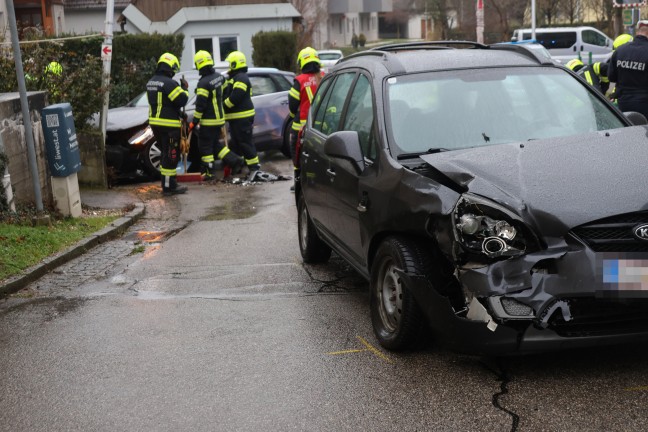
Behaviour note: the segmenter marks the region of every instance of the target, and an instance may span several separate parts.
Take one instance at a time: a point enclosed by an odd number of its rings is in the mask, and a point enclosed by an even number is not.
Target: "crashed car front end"
[[[439,335],[453,350],[484,354],[543,351],[643,340],[648,340],[648,240],[648,212],[644,211],[610,217],[588,223],[570,230],[563,238],[539,238],[521,217],[497,203],[469,193],[464,193],[449,216],[431,218],[430,229],[444,255],[455,266],[454,283],[461,296],[443,296],[424,278],[413,280],[416,296],[434,327],[444,329]]]

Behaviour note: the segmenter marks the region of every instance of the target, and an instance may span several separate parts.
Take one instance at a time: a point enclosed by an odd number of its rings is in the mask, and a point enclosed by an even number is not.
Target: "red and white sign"
[[[107,61],[111,60],[112,54],[112,45],[106,44],[102,44],[101,53],[101,58],[103,61]]]
[[[647,2],[646,0],[613,0],[613,6],[615,7],[628,8],[635,8],[643,6],[646,6]]]

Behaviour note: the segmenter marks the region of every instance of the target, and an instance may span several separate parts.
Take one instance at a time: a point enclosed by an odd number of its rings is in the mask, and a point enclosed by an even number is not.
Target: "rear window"
[[[576,31],[567,31],[565,32],[536,32],[536,38],[537,42],[543,45],[547,49],[560,49],[571,48],[577,41]],[[531,39],[531,32],[524,32],[524,39],[526,40]]]

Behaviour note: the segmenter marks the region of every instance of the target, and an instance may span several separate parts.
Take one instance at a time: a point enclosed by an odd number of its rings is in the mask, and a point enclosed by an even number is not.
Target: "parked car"
[[[342,51],[334,49],[328,50],[319,50],[318,54],[323,71],[326,72],[342,58],[344,57]]]
[[[160,150],[148,124],[148,113],[149,105],[145,91],[123,107],[110,109],[108,113],[106,132],[106,154],[107,164],[121,177],[133,177],[142,175],[159,176]],[[252,86],[253,100],[255,107],[255,116],[253,140],[258,151],[280,150],[286,157],[290,157],[288,136],[285,132],[289,126],[288,91],[293,84],[294,73],[282,71],[274,68],[263,68],[251,67],[248,72]],[[199,78],[197,69],[178,73],[174,78],[178,80],[183,77],[188,81],[190,97],[185,109],[190,121],[195,109],[195,91]],[[197,135],[192,133],[190,161],[193,168],[198,170]]]
[[[648,169],[648,136],[643,115],[622,112],[570,71],[526,44],[485,45],[463,42],[424,42],[386,46],[347,56],[322,80],[314,99],[299,150],[300,175],[295,192],[298,215],[298,236],[302,258],[305,263],[324,263],[334,251],[369,281],[371,317],[376,338],[383,347],[396,350],[411,347],[423,325],[428,323],[435,340],[457,351],[480,354],[538,351],[648,340]]]
[[[575,58],[580,58],[586,63],[590,63],[590,52],[591,54],[591,63],[605,61],[610,57],[613,50],[613,40],[596,28],[585,26],[579,27],[569,27],[537,28],[535,40],[542,45],[549,51],[553,58],[564,64]],[[532,29],[519,29],[514,31],[511,41],[520,41],[532,39]]]

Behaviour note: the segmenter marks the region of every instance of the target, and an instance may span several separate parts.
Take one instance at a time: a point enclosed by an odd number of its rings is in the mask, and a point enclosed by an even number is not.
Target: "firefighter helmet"
[[[566,65],[566,67],[575,72],[577,71],[584,66],[583,62],[579,59],[571,59]]]
[[[158,61],[158,66],[162,64],[165,64],[169,66],[174,73],[176,73],[179,71],[180,67],[178,59],[175,55],[168,53],[168,52],[161,55]]]
[[[247,67],[246,58],[242,52],[238,51],[233,51],[226,57],[225,61],[229,63],[229,70],[233,71]]]
[[[62,72],[62,67],[59,62],[53,61],[46,66],[45,71],[46,73],[50,73],[54,75],[61,76]]]
[[[615,50],[619,47],[629,42],[633,42],[633,36],[629,34],[622,34],[615,38],[615,39],[613,43],[613,49]]]
[[[204,50],[200,50],[195,53],[194,60],[197,69],[199,70],[207,66],[213,66],[214,64],[212,57],[210,53]]]
[[[298,62],[300,69],[303,69],[305,65],[312,62],[317,62],[319,65],[320,61],[317,51],[311,47],[306,47],[299,52],[298,57]]]

